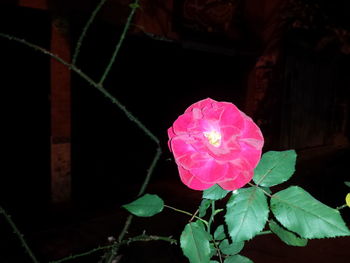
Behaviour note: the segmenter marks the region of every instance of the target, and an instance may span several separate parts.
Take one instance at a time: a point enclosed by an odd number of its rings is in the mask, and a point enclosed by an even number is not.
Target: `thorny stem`
[[[208,226],[208,222],[205,220],[192,214],[189,212],[179,209],[166,205],[164,205],[164,207],[174,210],[174,211],[182,213],[190,216],[199,220],[205,224],[207,226]]]
[[[211,240],[213,240],[213,244],[218,254],[219,259],[220,263],[223,263],[222,258],[221,251],[217,245],[217,244],[214,238]]]
[[[138,197],[142,195],[145,191],[146,188],[148,184],[152,173],[160,157],[161,153],[161,149],[159,148],[158,147],[157,152],[151,164],[143,183],[137,196]],[[126,234],[129,227],[133,218],[133,215],[130,214],[128,217],[122,230],[118,237],[118,242],[121,242]]]
[[[81,34],[78,40],[73,54],[72,63],[74,66],[76,63],[76,62],[83,40],[84,39],[89,28],[93,22],[97,14],[100,10],[107,0],[101,0],[92,13],[83,29]]]
[[[133,242],[139,242],[158,241],[164,241],[169,242],[172,244],[177,244],[177,241],[171,237],[165,237],[161,236],[151,235],[141,234],[143,235],[136,236],[123,241],[119,243],[118,242],[118,246],[126,244],[128,245]],[[73,255],[54,261],[48,262],[51,263],[59,263],[75,259],[92,254],[101,250],[109,249],[114,247],[116,245],[114,244],[111,245],[103,246],[95,248],[86,252],[81,253]]]
[[[59,263],[75,259],[86,256],[92,254],[101,250],[109,249],[113,247],[113,245],[108,245],[106,246],[101,246],[93,249],[86,252],[81,253],[73,255],[68,256],[58,260],[54,261],[50,261],[49,263]]]
[[[131,8],[131,12],[130,12],[125,25],[122,32],[119,40],[114,51],[110,60],[98,84],[101,85],[103,84],[114,63],[116,57],[119,52],[121,46],[123,42],[127,32],[129,28],[134,15],[138,7],[139,0],[135,0],[130,6]]]
[[[15,224],[12,220],[10,215],[8,215],[4,209],[0,206],[0,214],[2,214],[5,218],[6,220],[13,230],[14,234],[16,234],[16,235],[20,241],[25,250],[28,254],[34,263],[39,263],[35,256],[29,247],[23,236]]]
[[[122,104],[112,95],[103,87],[103,85],[97,83],[87,75],[74,65],[66,61],[57,55],[52,53],[45,49],[41,47],[22,39],[17,38],[6,34],[0,33],[0,36],[10,40],[16,41],[43,53],[47,55],[61,63],[77,74],[91,85],[97,89],[114,104],[117,105],[120,110],[122,110],[129,120],[135,123],[140,129],[144,131],[147,136],[158,145],[160,144],[159,140],[148,128],[144,126],[142,122],[137,119],[131,112],[127,110],[125,106]]]

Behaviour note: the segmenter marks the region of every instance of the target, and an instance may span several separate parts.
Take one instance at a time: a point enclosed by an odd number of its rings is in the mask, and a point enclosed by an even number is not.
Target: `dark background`
[[[50,85],[49,58],[37,51],[6,39],[0,39],[3,131],[2,161],[3,165],[0,186],[1,205],[5,208],[25,235],[40,259],[47,261],[105,244],[108,236],[117,236],[127,215],[120,206],[134,199],[156,150],[156,145],[115,106],[78,76],[73,74],[72,85],[72,200],[67,204],[51,205],[50,188]],[[228,54],[226,49],[201,49],[199,45],[190,45],[186,42],[156,40],[136,33],[127,38],[106,82],[106,89],[119,100],[160,139],[163,154],[155,171],[148,192],[160,194],[168,204],[194,212],[200,199],[200,193],[183,187],[179,181],[175,165],[167,148],[167,129],[184,109],[196,101],[208,97],[218,100],[233,101],[240,109],[245,106],[247,74],[257,60],[257,54],[237,52]],[[299,184],[319,200],[333,207],[342,205],[348,189],[342,182],[350,180],[348,171],[349,149],[346,144],[335,145],[325,140],[339,131],[338,125],[346,118],[336,106],[335,101],[341,99],[349,109],[349,56],[329,50],[319,53],[312,52],[294,40],[308,38],[298,31],[286,37],[282,87],[279,108],[265,110],[272,115],[278,115],[279,121],[272,123],[274,132],[266,131],[273,135],[277,129],[279,136],[270,138],[276,150],[295,148],[299,154],[296,174],[288,184]],[[275,238],[259,237],[247,244],[244,254],[258,262],[315,262],[318,256],[317,262],[347,262],[349,238],[310,242],[307,248],[294,248],[285,246]],[[22,38],[49,49],[51,14],[44,11],[3,5],[0,10],[0,31]],[[77,65],[95,80],[99,78],[118,40],[121,28],[99,19],[90,30]],[[123,251],[125,262],[186,262],[178,247],[156,243],[132,245]],[[139,234],[145,229],[153,234],[179,236],[187,218],[169,211],[150,219],[136,219],[130,233]],[[6,262],[27,262],[27,258],[4,218],[0,218],[0,253]],[[71,25],[72,47],[76,41],[86,20],[86,15],[70,17]],[[97,262],[99,254],[77,262]],[[344,219],[349,222],[349,209],[344,209]],[[348,127],[344,136],[348,138]]]

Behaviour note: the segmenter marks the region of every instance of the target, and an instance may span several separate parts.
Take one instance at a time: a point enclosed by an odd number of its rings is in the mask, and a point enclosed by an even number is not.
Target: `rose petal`
[[[190,188],[196,190],[204,190],[209,188],[213,186],[215,184],[211,184],[205,183],[199,180],[187,170],[183,168],[180,166],[178,166],[178,168],[180,176],[181,181]]]
[[[241,131],[244,127],[244,116],[240,110],[235,106],[233,104],[225,103],[225,107],[220,117],[220,120],[219,125],[224,127],[227,126],[233,126],[237,128],[237,129]]]
[[[195,103],[188,107],[185,111],[185,113],[190,112],[195,108],[197,108],[201,110],[205,107],[208,106],[212,105],[210,104],[217,102],[209,98],[205,98],[207,99],[204,99]]]
[[[192,114],[188,113],[182,115],[180,115],[174,123],[173,126],[173,131],[176,135],[180,135],[184,134],[188,132],[188,128],[193,125],[193,118]]]
[[[190,169],[191,174],[192,174],[201,181],[207,183],[211,183],[215,184],[216,181],[218,181],[226,176],[228,169],[229,165],[226,163],[219,163],[215,160],[211,158],[212,159],[209,159],[199,167],[197,168]]]
[[[240,174],[233,179],[226,179],[228,180],[218,182],[218,183],[223,189],[232,191],[240,188],[247,184],[252,179],[253,175],[253,170],[244,170],[240,172]]]

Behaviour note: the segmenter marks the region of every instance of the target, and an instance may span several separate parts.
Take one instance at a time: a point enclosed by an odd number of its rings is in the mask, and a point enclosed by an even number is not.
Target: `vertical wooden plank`
[[[71,88],[70,83],[71,79],[70,70],[65,66],[52,58],[51,63],[51,185],[52,201],[55,203],[69,201],[71,196]],[[51,52],[59,56],[66,61],[70,61],[70,51],[69,30],[68,23],[61,18],[53,18],[52,23],[51,46]]]
[[[45,9],[45,11],[48,7],[47,0],[19,0],[18,3],[19,6],[26,7],[34,8],[39,9]]]

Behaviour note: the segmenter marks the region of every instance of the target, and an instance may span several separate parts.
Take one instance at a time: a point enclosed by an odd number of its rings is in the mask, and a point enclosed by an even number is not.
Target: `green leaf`
[[[189,260],[192,263],[209,263],[210,261],[211,250],[207,232],[196,222],[193,222],[186,225],[184,230],[181,235],[180,240],[180,244],[184,254]]]
[[[270,151],[264,154],[261,159],[254,171],[254,175],[253,180],[256,184],[269,187],[272,186],[277,185],[286,181],[292,176],[295,170],[296,156],[296,152],[293,150],[289,150],[280,152],[274,151]]]
[[[162,211],[164,207],[164,203],[162,199],[157,196],[158,195],[145,194],[145,195],[134,201],[128,204],[121,206],[124,208],[134,215],[141,217],[149,217],[154,215]]]
[[[350,235],[350,231],[346,226],[338,210],[329,207],[315,199],[307,192],[303,189],[297,186],[292,186],[273,195],[271,199],[271,210],[279,222],[288,229],[300,235],[301,237],[309,239],[314,238],[320,238],[342,236]]]
[[[206,212],[209,207],[211,203],[211,200],[207,199],[203,199],[201,202],[200,206],[199,207],[199,217],[201,217],[201,218],[205,216],[206,214]]]
[[[257,187],[251,187],[245,188],[238,189],[236,194],[233,194],[227,203],[227,212],[225,216],[225,221],[228,227],[228,232],[231,237],[233,242],[238,242],[248,240],[252,238],[264,228],[267,218],[269,210],[266,198],[262,190]]]
[[[276,234],[282,241],[288,245],[294,246],[298,246],[302,247],[307,245],[307,239],[300,238],[298,237],[293,233],[285,229],[278,225],[275,221],[271,220],[269,223],[269,226],[272,232]]]
[[[219,185],[215,184],[215,185],[208,189],[203,191],[203,198],[213,200],[219,200],[225,197],[230,191],[222,189]]]
[[[226,236],[225,232],[224,231],[224,227],[223,225],[219,225],[215,231],[214,234],[214,239],[217,240],[223,240]]]
[[[350,187],[350,181],[345,181],[344,184],[349,187]]]
[[[224,263],[253,263],[253,261],[246,257],[241,255],[233,255],[235,256],[231,256],[225,259]]]
[[[222,252],[223,253],[229,255],[233,255],[237,254],[242,250],[244,246],[244,242],[236,242],[229,244],[228,240],[226,239],[225,239],[220,243],[219,247]]]

